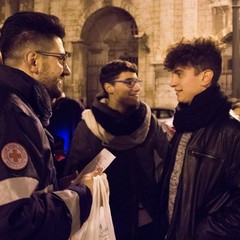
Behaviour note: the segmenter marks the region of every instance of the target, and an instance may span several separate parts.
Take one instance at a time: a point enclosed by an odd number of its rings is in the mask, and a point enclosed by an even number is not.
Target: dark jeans
[[[155,227],[153,223],[150,223],[138,228],[137,230],[137,234],[135,235],[137,235],[136,240],[154,240],[156,237]]]

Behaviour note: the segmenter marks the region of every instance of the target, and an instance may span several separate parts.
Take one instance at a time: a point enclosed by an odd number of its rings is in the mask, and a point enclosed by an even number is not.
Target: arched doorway
[[[138,41],[136,37],[138,33],[136,23],[132,16],[124,10],[116,7],[106,7],[99,10],[90,16],[83,27],[81,38],[84,42],[87,49],[86,54],[86,59],[87,63],[86,70],[86,89],[87,105],[91,106],[96,94],[102,90],[99,81],[99,73],[102,66],[114,59],[125,59],[138,64]]]
[[[222,55],[222,73],[219,80],[219,85],[220,83],[221,88],[228,96],[232,96],[232,31],[222,38],[222,40],[225,44],[225,48]]]

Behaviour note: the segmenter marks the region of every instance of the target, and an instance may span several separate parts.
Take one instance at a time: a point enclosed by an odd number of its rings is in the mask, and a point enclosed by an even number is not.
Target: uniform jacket
[[[159,226],[162,232],[159,239],[176,240],[240,240],[240,123],[228,115],[229,109],[221,107],[228,105],[214,94],[216,91],[209,90],[209,94],[206,92],[205,100],[211,106],[211,95],[218,100],[213,105],[212,113],[216,110],[217,114],[213,114],[213,119],[205,126],[197,127],[193,130],[188,129],[192,134],[186,148],[182,171],[180,176],[175,205],[172,217],[172,222],[168,226],[168,214],[166,210],[168,207],[169,180],[174,164],[178,143],[184,131],[177,130],[170,145],[170,149],[163,172],[163,178],[160,184],[161,192],[161,203],[160,213],[161,219]],[[202,117],[200,124],[205,121]]]
[[[155,220],[156,208],[156,165],[161,169],[163,159],[164,159],[168,143],[167,134],[158,123],[156,118],[150,112],[149,119],[149,124],[147,128],[146,135],[139,143],[135,143],[130,138],[134,131],[129,129],[138,124],[139,119],[133,117],[131,121],[132,126],[128,126],[127,122],[125,127],[121,114],[110,109],[104,104],[98,103],[90,121],[86,116],[88,111],[92,114],[92,110],[85,110],[83,113],[83,121],[80,122],[73,137],[72,143],[67,161],[66,173],[71,173],[76,170],[81,170],[104,148],[108,149],[116,157],[105,172],[106,172],[110,188],[110,206],[117,240],[129,240],[134,239],[135,234],[135,230],[138,224],[138,214],[140,202],[148,212],[152,219]],[[92,123],[99,117],[96,115],[100,115],[100,120],[105,119],[100,125],[99,122]],[[120,122],[119,128],[114,127],[113,121]],[[105,116],[113,116],[111,121]],[[128,120],[134,113],[127,116]],[[128,132],[128,135],[124,135],[124,132]],[[101,133],[101,136],[97,135]]]
[[[0,66],[0,160],[0,238],[5,240],[22,239],[32,239],[37,240],[48,239],[64,240],[68,239],[70,233],[76,231],[80,226],[80,212],[79,208],[85,208],[87,215],[90,207],[91,195],[88,189],[77,187],[71,190],[58,191],[57,184],[55,166],[54,168],[50,144],[51,137],[45,130],[51,115],[51,110],[50,99],[44,87],[36,81],[21,71],[16,69],[5,66]],[[85,195],[89,197],[89,202],[82,196]],[[82,214],[82,221],[88,216]]]

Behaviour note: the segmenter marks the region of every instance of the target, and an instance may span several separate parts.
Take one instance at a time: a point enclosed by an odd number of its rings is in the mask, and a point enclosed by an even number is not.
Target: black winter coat
[[[165,157],[168,144],[167,134],[158,123],[155,117],[152,114],[150,126],[146,139],[143,143],[127,150],[117,150],[105,147],[116,157],[105,172],[106,172],[110,188],[110,205],[116,236],[118,240],[131,240],[136,238],[135,233],[138,223],[139,202],[141,202],[152,218],[155,222],[156,216],[157,203],[156,164],[161,170],[162,166],[162,162]],[[78,125],[74,134],[71,147],[67,162],[66,172],[71,173],[77,169],[80,171],[104,148],[102,141],[92,133],[83,119]]]
[[[161,231],[161,237],[158,239],[175,240],[240,240],[240,123],[233,119],[228,117],[222,120],[217,119],[207,126],[193,132],[186,149],[182,172],[180,177],[174,210],[171,223],[167,232],[168,222],[166,212],[162,209],[167,209],[168,200],[169,180],[173,167],[177,148],[181,133],[176,133],[172,141],[169,153],[168,160],[164,169],[169,169],[165,173],[160,186],[162,190],[161,195],[161,205],[160,210],[161,220],[159,224]]]
[[[9,240],[17,239],[20,240],[32,239],[37,240],[49,239],[54,240],[68,240],[71,232],[80,229],[80,218],[79,205],[81,201],[81,220],[86,219],[90,210],[91,204],[91,193],[85,188],[76,187],[75,191],[64,190],[59,192],[57,186],[56,172],[53,161],[50,143],[52,139],[50,135],[46,132],[44,127],[47,126],[51,113],[51,103],[47,92],[43,85],[42,85],[20,70],[4,66],[0,66],[0,174],[0,239]],[[88,198],[81,197],[79,197],[87,194]],[[74,229],[71,223],[76,223]]]

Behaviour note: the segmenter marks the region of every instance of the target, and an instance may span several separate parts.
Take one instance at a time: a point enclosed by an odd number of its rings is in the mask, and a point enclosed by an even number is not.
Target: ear
[[[105,84],[104,82],[104,87],[105,91],[109,94],[112,94],[114,90],[114,89],[113,85],[107,82]]]
[[[24,57],[25,63],[27,64],[28,68],[31,73],[36,74],[38,73],[38,64],[39,66],[38,61],[39,61],[37,53],[33,51],[30,51],[26,53]]]
[[[209,69],[208,69],[204,71],[203,74],[202,82],[201,82],[203,87],[209,87],[211,85],[212,79],[214,75],[213,71]]]

